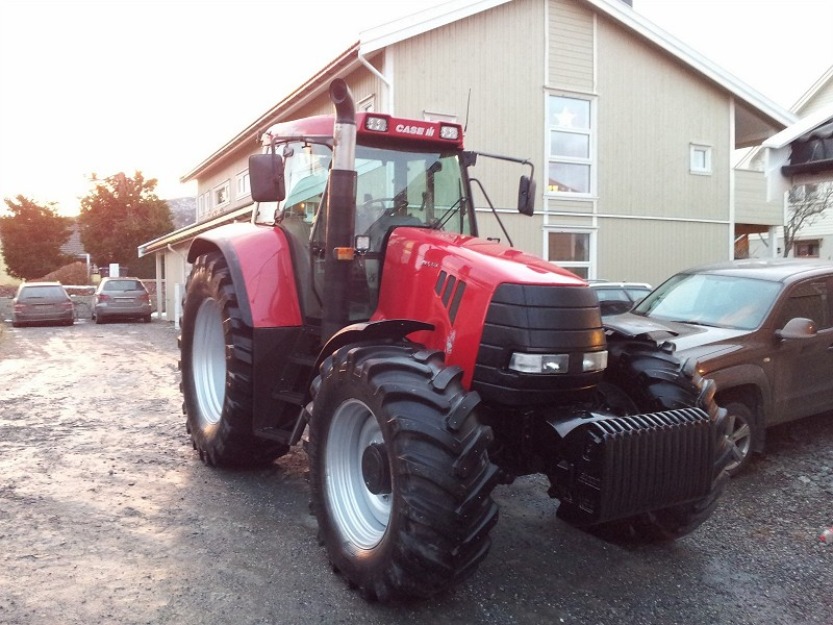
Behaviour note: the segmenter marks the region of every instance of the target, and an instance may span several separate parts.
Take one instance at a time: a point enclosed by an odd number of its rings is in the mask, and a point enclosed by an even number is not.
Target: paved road
[[[525,478],[494,492],[501,509],[490,555],[474,577],[447,595],[428,602],[396,607],[367,604],[330,571],[309,510],[305,454],[299,448],[264,470],[220,472],[201,465],[186,436],[180,409],[175,332],[168,323],[95,325],[83,319],[70,328],[14,328],[4,322],[0,342],[0,620],[4,625],[139,624],[206,625],[451,623],[613,625],[833,625],[833,546],[820,543],[816,536],[833,522],[833,415],[821,416],[772,432],[769,454],[732,482],[717,513],[695,533],[671,545],[624,548],[597,540],[558,521],[541,478]]]

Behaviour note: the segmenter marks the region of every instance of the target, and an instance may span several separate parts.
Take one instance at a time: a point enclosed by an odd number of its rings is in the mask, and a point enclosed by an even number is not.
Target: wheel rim
[[[193,378],[196,398],[199,408],[199,418],[203,425],[212,425],[218,423],[221,417],[225,394],[226,361],[225,356],[225,340],[223,332],[221,309],[218,303],[212,299],[206,299],[197,311],[193,333]]]
[[[738,468],[744,461],[750,452],[751,446],[751,431],[750,426],[746,419],[731,411],[728,416],[729,422],[729,439],[732,445],[732,459],[727,467],[727,471],[732,471]]]
[[[385,533],[391,514],[392,497],[389,493],[373,494],[365,482],[362,466],[362,461],[366,450],[374,445],[377,449],[383,444],[382,432],[372,411],[363,403],[357,400],[348,400],[340,405],[333,416],[328,435],[325,457],[326,467],[325,473],[330,515],[345,541],[356,549],[370,549],[378,545]]]

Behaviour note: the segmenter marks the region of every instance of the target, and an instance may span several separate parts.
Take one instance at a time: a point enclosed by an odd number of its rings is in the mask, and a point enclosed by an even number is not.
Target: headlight
[[[365,126],[367,130],[381,132],[387,132],[388,128],[388,119],[381,117],[370,116],[366,117]]]
[[[508,368],[519,373],[534,374],[564,374],[569,373],[570,354],[533,354],[514,352],[511,356]],[[607,351],[600,351],[575,355],[581,358],[581,372],[603,371],[607,365]]]
[[[582,371],[587,372],[604,370],[607,366],[608,351],[601,351],[599,352],[584,353],[582,361]]]
[[[459,129],[457,126],[453,126],[441,125],[440,130],[440,135],[442,139],[453,140],[459,139]]]

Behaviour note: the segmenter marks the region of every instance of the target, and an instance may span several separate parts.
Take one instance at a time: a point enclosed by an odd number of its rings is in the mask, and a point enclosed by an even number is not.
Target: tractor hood
[[[456,272],[461,271],[469,275],[474,274],[488,276],[488,281],[496,285],[505,282],[529,284],[575,286],[585,286],[586,282],[575,274],[537,257],[499,243],[464,235],[424,228],[400,227],[392,232],[387,247],[387,255],[390,259],[407,264],[414,263],[415,270],[446,267]]]
[[[421,227],[399,226],[389,233],[385,250],[378,304],[371,320],[415,319],[431,324],[434,330],[415,333],[411,338],[417,342],[445,353],[447,365],[458,364],[466,373],[464,384],[469,383],[494,297],[500,299],[495,305],[513,318],[507,324],[521,329],[524,340],[538,341],[543,334],[552,342],[559,333],[562,315],[577,317],[571,327],[581,334],[590,351],[598,349],[605,342],[596,294],[576,275],[542,259],[502,245],[468,236]]]

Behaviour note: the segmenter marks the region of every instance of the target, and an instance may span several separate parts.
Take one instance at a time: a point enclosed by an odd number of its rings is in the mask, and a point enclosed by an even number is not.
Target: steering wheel
[[[397,209],[396,202],[398,201],[397,198],[390,197],[388,198],[375,198],[364,201],[361,206],[365,209],[372,209],[374,205],[378,204],[382,211],[393,211]],[[391,203],[392,206],[390,208],[386,207],[386,203]]]

